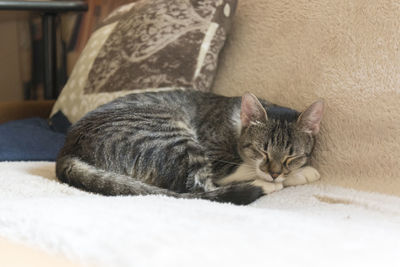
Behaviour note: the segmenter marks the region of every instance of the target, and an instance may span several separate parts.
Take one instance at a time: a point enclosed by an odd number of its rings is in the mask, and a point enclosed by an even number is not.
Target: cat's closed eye
[[[307,160],[307,159],[306,155],[300,155],[298,156],[294,156],[286,158],[286,159],[284,162],[285,167],[290,170],[296,169],[301,167],[306,164]]]

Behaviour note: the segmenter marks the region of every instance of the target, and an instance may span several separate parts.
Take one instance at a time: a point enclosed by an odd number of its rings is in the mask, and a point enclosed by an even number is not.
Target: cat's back
[[[160,92],[134,93],[117,99],[101,106],[90,112],[72,126],[71,125],[63,151],[76,151],[82,149],[77,146],[78,142],[83,149],[94,149],[100,145],[100,143],[110,139],[110,136],[123,138],[130,133],[137,132],[144,128],[152,128],[156,130],[161,127],[164,127],[173,121],[190,121],[200,116],[209,110],[222,109],[228,98],[210,93],[201,92],[192,90],[174,90],[176,91]]]
[[[89,116],[93,114],[106,113],[112,115],[119,114],[123,112],[133,111],[137,109],[143,109],[145,108],[150,112],[160,109],[166,109],[175,110],[193,108],[200,106],[214,105],[217,102],[223,102],[227,100],[227,97],[222,96],[211,93],[192,90],[172,90],[174,91],[136,93],[130,94],[98,107],[94,112],[88,113]]]
[[[240,105],[240,98],[234,98],[217,95],[213,93],[204,92],[192,90],[173,90],[175,91],[158,92],[134,93],[117,99],[100,107],[86,115],[80,122],[86,124],[89,119],[93,123],[103,123],[110,120],[128,120],[135,117],[138,114],[148,114],[149,118],[153,115],[176,117],[176,119],[189,119],[202,118],[203,115],[213,110],[214,111],[221,114],[225,113],[229,113],[232,105]]]

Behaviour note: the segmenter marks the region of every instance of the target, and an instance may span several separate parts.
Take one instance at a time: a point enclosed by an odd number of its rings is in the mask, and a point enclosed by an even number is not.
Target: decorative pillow
[[[216,73],[218,56],[223,46],[229,31],[231,19],[236,7],[236,0],[142,0],[121,7],[108,16],[92,35],[72,72],[68,82],[62,91],[52,111],[52,115],[61,110],[73,124],[85,114],[100,105],[119,97],[134,92],[170,90],[180,88],[192,88],[203,91],[210,91]]]

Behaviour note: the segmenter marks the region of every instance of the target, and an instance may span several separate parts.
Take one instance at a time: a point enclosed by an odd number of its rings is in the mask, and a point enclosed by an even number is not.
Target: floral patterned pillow
[[[52,111],[52,115],[61,110],[72,123],[80,119],[83,115],[97,107],[118,97],[134,92],[155,91],[191,88],[203,91],[210,91],[217,68],[218,56],[223,46],[230,28],[231,20],[236,7],[236,0],[141,0],[120,7],[107,17],[92,35],[73,70],[70,78],[60,95]]]

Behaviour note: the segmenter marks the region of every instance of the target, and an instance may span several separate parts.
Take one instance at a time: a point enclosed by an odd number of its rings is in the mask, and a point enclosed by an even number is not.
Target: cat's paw
[[[270,194],[270,193],[278,191],[282,189],[283,188],[283,184],[281,183],[272,183],[261,180],[254,180],[256,181],[252,182],[252,185],[263,188],[262,189],[264,194]]]
[[[306,166],[306,167],[301,168],[291,173],[290,174],[283,182],[283,184],[286,188],[288,186],[303,185],[309,183],[314,182],[320,179],[320,175],[318,171],[314,168],[310,166]]]

